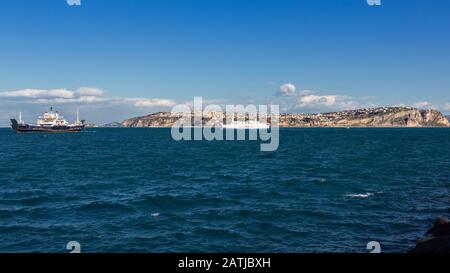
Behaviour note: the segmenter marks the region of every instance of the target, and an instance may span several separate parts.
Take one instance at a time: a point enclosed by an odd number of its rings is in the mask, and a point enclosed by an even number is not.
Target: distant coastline
[[[440,127],[445,128],[450,127],[448,116],[444,116],[441,112],[434,110],[423,110],[415,108],[403,107],[378,107],[327,113],[303,114],[279,114],[279,128],[344,128],[348,127],[355,128],[436,128]],[[168,112],[160,112],[145,116],[130,118],[121,122],[119,127],[132,128],[168,128],[181,118],[181,114],[175,114]],[[220,119],[227,114],[216,112],[203,113],[203,124],[222,124],[226,121]],[[238,118],[249,120],[248,115],[243,114]],[[193,113],[191,113],[191,120],[193,125]],[[271,122],[270,117],[267,122]]]
[[[282,128],[384,128],[450,128],[450,115],[445,115],[437,110],[423,110],[415,108],[401,107],[380,107],[378,108],[369,108],[326,113],[282,114],[279,115],[279,127]],[[85,128],[170,128],[181,116],[167,112],[159,112],[143,116],[130,118],[120,122],[111,122],[106,124],[100,125],[93,123],[88,123]],[[210,113],[204,113],[203,124],[209,123],[220,114],[212,112]],[[2,126],[0,129],[9,129],[9,126]],[[217,119],[216,122],[221,122]]]

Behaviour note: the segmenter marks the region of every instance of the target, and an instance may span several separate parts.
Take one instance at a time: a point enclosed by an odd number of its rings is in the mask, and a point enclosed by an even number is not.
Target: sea
[[[260,152],[260,141],[173,141],[169,129],[95,129],[73,134],[15,134],[9,129],[0,129],[0,252],[21,252],[68,253],[67,242],[79,242],[82,252],[94,253],[229,252],[321,253],[325,252],[368,253],[367,244],[373,241],[380,243],[382,253],[408,252],[439,216],[450,216],[450,129],[333,129],[329,128],[281,129],[279,150],[272,152]]]

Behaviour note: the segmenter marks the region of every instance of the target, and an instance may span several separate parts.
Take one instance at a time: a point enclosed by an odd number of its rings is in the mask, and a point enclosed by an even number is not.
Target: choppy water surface
[[[380,241],[384,252],[403,252],[411,248],[437,216],[450,215],[450,129],[287,129],[281,130],[279,151],[271,153],[260,153],[258,142],[243,141],[235,142],[174,142],[170,136],[170,129],[97,129],[77,134],[40,134],[18,135],[7,129],[0,129],[0,252],[67,252],[65,247],[68,241],[80,241],[83,252],[365,252],[368,241]]]

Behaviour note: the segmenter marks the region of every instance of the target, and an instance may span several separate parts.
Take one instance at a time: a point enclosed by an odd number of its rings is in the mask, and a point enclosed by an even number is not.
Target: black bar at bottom
[[[383,272],[394,264],[400,265],[403,269],[420,267],[425,264],[438,266],[446,264],[449,255],[442,254],[320,254],[225,254],[0,254],[0,261],[3,266],[12,266],[17,269],[23,266],[31,266],[36,269],[68,269],[85,271],[89,267],[89,272],[102,271],[109,268],[126,270],[135,269],[145,272],[152,272],[157,269],[172,272],[303,272],[309,272],[312,267],[316,271],[329,269],[350,271],[359,269],[365,271],[365,269],[378,270]]]

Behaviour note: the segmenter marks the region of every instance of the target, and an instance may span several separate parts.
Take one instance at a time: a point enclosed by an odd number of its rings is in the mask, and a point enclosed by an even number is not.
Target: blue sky
[[[293,112],[330,111],[378,105],[410,105],[450,112],[450,0],[382,0],[382,6],[369,6],[365,0],[184,0],[81,0],[81,5],[69,6],[65,0],[2,0],[0,14],[0,125],[7,125],[9,118],[21,111],[31,119],[52,105],[73,118],[76,106],[82,107],[82,112],[88,120],[101,123],[162,110],[169,110],[173,104],[191,101],[195,95],[220,103],[279,103],[284,111]]]

